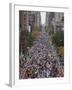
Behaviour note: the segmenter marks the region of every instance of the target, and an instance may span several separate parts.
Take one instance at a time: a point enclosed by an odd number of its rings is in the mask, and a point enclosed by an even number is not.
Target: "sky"
[[[41,24],[45,24],[45,22],[46,12],[41,12]]]

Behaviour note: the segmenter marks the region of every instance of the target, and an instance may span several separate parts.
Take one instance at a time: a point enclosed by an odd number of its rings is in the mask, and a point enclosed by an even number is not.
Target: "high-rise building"
[[[30,35],[28,34],[34,30],[40,30],[40,24],[41,24],[40,20],[41,16],[40,18],[40,12],[34,11],[19,11],[19,47],[20,55],[22,52],[23,54],[26,48],[27,40],[27,35]]]
[[[31,29],[34,27],[40,27],[41,21],[40,12],[36,11],[20,11],[19,14],[19,20],[20,30],[28,30],[30,26],[30,30]]]
[[[58,12],[46,12],[46,29],[49,30],[53,30],[54,33],[58,31],[63,30],[64,24],[64,13]]]

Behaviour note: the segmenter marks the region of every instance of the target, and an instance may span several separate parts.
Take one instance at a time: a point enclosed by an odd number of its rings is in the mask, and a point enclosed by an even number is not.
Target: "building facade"
[[[29,32],[29,27],[31,32],[34,27],[40,27],[41,23],[41,19],[40,12],[36,11],[20,11],[19,14],[19,20],[20,30],[28,30]]]
[[[64,29],[63,26],[64,28],[64,13],[52,12],[46,12],[46,26],[47,30],[49,28],[51,31],[52,29],[54,33],[58,31],[60,31]]]
[[[40,14],[40,12],[34,11],[19,11],[19,50],[21,55],[21,51],[23,54],[25,50],[26,52],[25,48],[26,50],[26,44],[28,43],[27,40],[27,36],[34,30],[40,30],[40,26],[41,22],[40,17],[41,19]]]

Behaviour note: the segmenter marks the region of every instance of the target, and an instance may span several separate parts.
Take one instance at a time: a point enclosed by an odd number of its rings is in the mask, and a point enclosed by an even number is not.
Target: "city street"
[[[21,80],[23,78],[44,78],[55,77],[59,77],[61,76],[62,78],[63,74],[63,66],[61,64],[59,56],[57,54],[56,49],[52,44],[51,40],[50,39],[50,34],[49,36],[47,32],[45,32],[45,28],[43,26],[39,36],[37,36],[36,40],[35,40],[33,45],[28,51],[28,55],[26,59],[25,58],[24,56],[23,59],[22,63],[20,67],[20,76]]]

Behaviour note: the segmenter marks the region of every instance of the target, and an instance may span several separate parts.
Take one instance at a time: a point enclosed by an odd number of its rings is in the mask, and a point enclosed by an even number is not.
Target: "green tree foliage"
[[[60,46],[64,46],[64,31],[59,31],[55,33],[52,39],[53,43],[57,46],[59,47]]]
[[[22,52],[25,53],[27,52],[27,47],[31,47],[33,44],[34,39],[35,39],[32,35],[32,34],[27,31],[21,31],[20,34],[20,41],[19,41],[21,45],[20,46],[20,51],[22,47]]]

